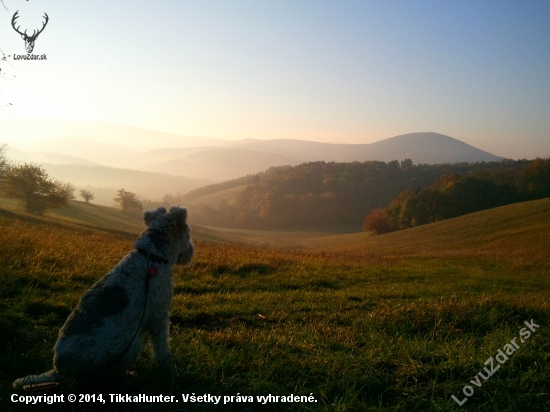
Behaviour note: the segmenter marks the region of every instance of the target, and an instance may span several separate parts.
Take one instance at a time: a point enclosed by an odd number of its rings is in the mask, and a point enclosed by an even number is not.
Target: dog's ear
[[[149,211],[145,211],[143,215],[144,221],[147,226],[149,226],[153,221],[157,219],[161,216],[165,214],[166,214],[166,210],[163,206],[159,206],[156,210]]]
[[[177,222],[178,221],[182,223],[185,223],[187,218],[187,210],[186,208],[173,205],[170,209],[170,219]]]

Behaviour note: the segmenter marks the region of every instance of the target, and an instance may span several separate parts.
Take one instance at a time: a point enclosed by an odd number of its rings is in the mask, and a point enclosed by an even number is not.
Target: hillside
[[[550,198],[519,203],[482,211],[451,219],[382,235],[374,236],[367,232],[339,235],[312,239],[302,242],[301,246],[309,249],[365,255],[398,256],[412,255],[417,256],[446,256],[450,257],[483,256],[525,264],[548,261],[550,246]]]
[[[182,157],[153,164],[147,166],[147,170],[154,171],[162,170],[167,173],[185,176],[196,179],[201,178],[221,181],[246,175],[259,172],[273,166],[290,165],[298,165],[299,161],[287,156],[267,151],[254,150],[238,147],[236,148],[211,148],[198,152],[188,154]]]
[[[520,184],[522,167],[535,161],[511,161],[428,165],[424,164],[416,165],[408,158],[401,162],[395,160],[387,163],[376,161],[342,163],[312,162],[299,165],[274,167],[256,175],[256,180],[242,189],[226,193],[225,202],[221,207],[211,201],[204,202],[205,207],[197,209],[201,201],[191,193],[182,195],[176,203],[185,203],[185,200],[193,198],[193,209],[196,220],[204,225],[263,230],[305,230],[340,231],[345,225],[354,231],[360,229],[366,216],[374,209],[386,206],[401,193],[406,190],[416,191],[432,184],[443,175],[453,173],[463,175],[481,174],[483,179],[507,179]],[[195,190],[195,194],[203,191],[211,195],[231,187],[241,186],[236,180]],[[524,192],[515,201],[535,199]]]
[[[195,197],[184,202],[187,206],[192,207],[200,205],[207,205],[216,208],[220,206],[220,202],[226,202],[230,204],[234,203],[239,194],[247,187],[244,185],[228,189],[219,191],[211,194]]]
[[[0,214],[16,218],[49,224],[60,225],[70,228],[81,228],[118,233],[134,237],[144,229],[142,217],[124,214],[119,209],[77,201],[71,201],[68,206],[56,209],[48,209],[44,216],[35,216],[20,212],[17,201],[0,197]],[[190,220],[193,238],[200,241],[206,241],[220,243],[229,243],[242,242],[242,240],[230,234],[227,234],[197,225]]]
[[[101,394],[107,404],[81,403],[75,410],[101,410],[166,412],[166,403],[152,402],[136,409],[137,403],[114,403],[109,394],[173,395],[182,402],[182,394],[245,395],[253,398],[245,405],[238,401],[224,405],[223,411],[264,410],[289,411],[485,411],[547,411],[550,368],[548,360],[550,284],[548,254],[548,199],[505,212],[494,210],[496,220],[486,216],[446,228],[452,221],[441,222],[439,231],[414,232],[427,226],[389,235],[418,234],[408,239],[379,236],[370,240],[391,239],[377,252],[389,255],[371,256],[358,249],[356,254],[248,247],[240,245],[200,242],[196,225],[193,234],[197,246],[190,266],[174,266],[174,291],[170,312],[170,344],[178,370],[167,380],[147,349],[130,374],[89,382],[77,389],[63,381],[61,394]],[[31,393],[17,393],[11,386],[14,379],[51,369],[52,349],[62,325],[87,289],[117,264],[130,249],[135,235],[85,229],[77,224],[0,210],[0,347],[0,400]],[[452,397],[465,400],[463,389],[487,365],[486,360],[521,334],[520,347],[491,379],[482,383],[461,410]],[[271,394],[307,396],[310,404],[294,402],[263,405],[255,397]],[[65,212],[98,214],[104,219],[114,219],[114,210],[73,204]],[[32,411],[67,412],[67,402],[41,403],[33,406]],[[411,255],[417,242],[421,249],[438,247],[438,254]],[[13,401],[5,411],[28,412],[28,404]],[[502,247],[501,254],[475,254],[486,245]],[[520,331],[530,319],[540,327],[527,336]],[[211,406],[187,405],[179,410],[212,410]],[[533,248],[534,254],[513,255],[514,247],[520,251]],[[526,228],[510,225],[517,218]]]
[[[215,227],[211,228],[217,232],[240,238],[241,243],[264,247],[287,248],[364,256],[404,256],[462,258],[485,257],[495,262],[499,261],[523,265],[547,265],[550,247],[550,199],[541,199],[482,211],[455,218],[382,235],[374,235],[367,232],[340,234],[322,232],[280,231],[268,231],[233,229]]]
[[[212,181],[205,179],[193,179],[177,175],[128,169],[124,169],[100,166],[95,166],[72,164],[57,164],[45,163],[41,165],[47,172],[50,177],[62,181],[67,181],[73,184],[77,190],[75,194],[81,189],[91,190],[96,196],[94,203],[110,206],[114,204],[113,199],[116,195],[117,190],[122,188],[135,193],[142,199],[160,199],[167,194],[183,193],[208,184]]]

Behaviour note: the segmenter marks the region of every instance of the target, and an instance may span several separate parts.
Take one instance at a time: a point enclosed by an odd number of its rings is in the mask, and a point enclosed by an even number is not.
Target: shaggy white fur
[[[54,350],[53,369],[40,375],[32,375],[18,379],[13,384],[14,388],[46,382],[58,381],[67,378],[80,380],[107,371],[124,372],[140,357],[145,333],[151,336],[156,360],[161,367],[172,367],[172,355],[169,345],[169,310],[173,293],[172,265],[177,264],[189,264],[195,250],[190,235],[190,227],[186,224],[187,210],[173,205],[168,213],[163,206],[143,214],[146,228],[134,244],[135,249],[128,254],[109,272],[86,292],[61,329]]]

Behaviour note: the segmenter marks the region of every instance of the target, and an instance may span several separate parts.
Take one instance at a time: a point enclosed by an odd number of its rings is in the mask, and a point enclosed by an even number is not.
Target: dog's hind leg
[[[23,378],[16,379],[13,384],[13,388],[17,389],[21,389],[24,385],[34,385],[46,382],[60,382],[60,377],[58,372],[53,369],[49,371],[38,375],[30,375]]]
[[[111,363],[108,367],[112,372],[119,373],[123,373],[126,371],[137,361],[141,354],[143,347],[143,339],[141,335],[136,335],[133,340],[122,356],[115,363]]]

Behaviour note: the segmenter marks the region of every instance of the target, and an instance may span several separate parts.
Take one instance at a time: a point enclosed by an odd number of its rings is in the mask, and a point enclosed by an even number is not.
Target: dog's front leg
[[[172,353],[169,346],[169,315],[166,311],[166,315],[153,321],[149,328],[156,362],[157,362],[160,368],[160,381],[170,386],[174,385],[176,374],[176,368]]]
[[[151,337],[156,361],[161,368],[172,369],[173,367],[173,357],[169,345],[169,315],[167,311],[166,314],[160,318],[155,319],[149,326],[150,333]]]

